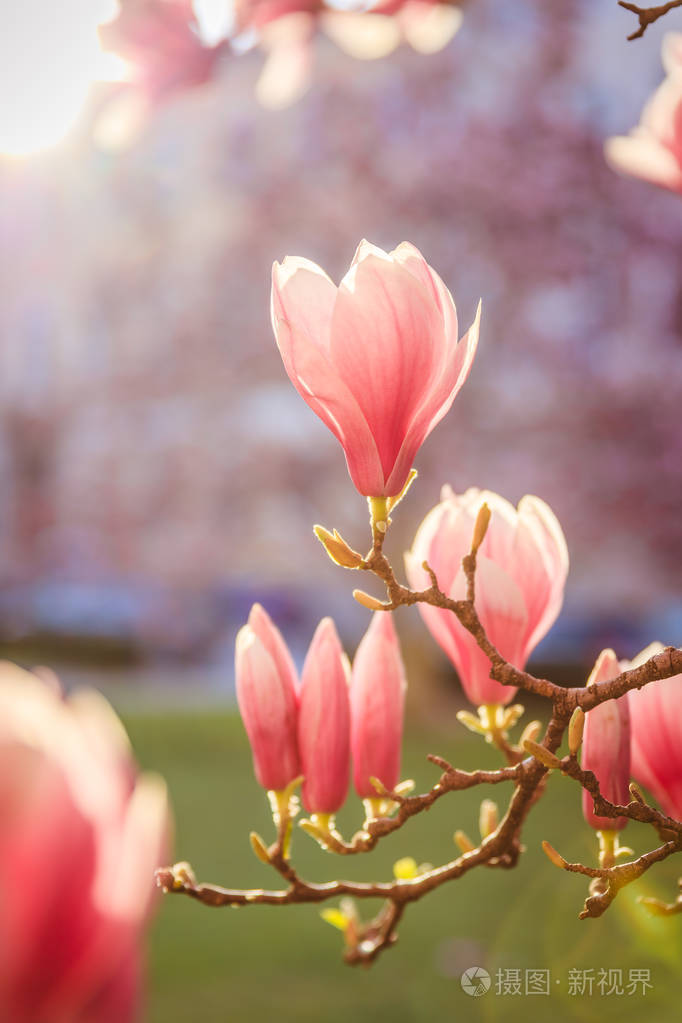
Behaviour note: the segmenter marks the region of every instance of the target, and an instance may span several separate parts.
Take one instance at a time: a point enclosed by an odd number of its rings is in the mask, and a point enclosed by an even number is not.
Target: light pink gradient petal
[[[353,392],[375,440],[385,479],[389,478],[422,394],[432,387],[445,345],[442,321],[437,308],[422,285],[401,266],[370,253],[355,264],[341,283],[332,319],[331,354],[334,366],[341,379]],[[409,472],[409,465],[402,481],[395,491],[399,492]]]
[[[86,690],[65,701],[56,686],[10,664],[0,665],[0,901],[0,947],[0,1018],[25,1023],[109,1020],[130,1023],[137,1014],[141,985],[129,983],[131,975],[140,976],[141,936],[150,912],[153,870],[165,856],[168,831],[167,800],[140,800],[139,795],[159,785],[144,774],[137,779],[128,741],[116,717],[100,695]]]
[[[239,631],[236,642],[235,664],[237,700],[251,746],[256,779],[266,790],[283,790],[300,772],[297,738],[297,702],[292,680],[278,671],[275,661],[251,627],[247,625]]]
[[[281,633],[265,610],[259,603],[255,603],[252,607],[248,620],[248,624],[272,658],[280,676],[295,693],[298,688],[298,679],[294,661]]]
[[[547,504],[536,497],[527,495],[519,503],[518,528],[516,532],[515,555],[517,562],[515,576],[522,579],[524,598],[528,613],[528,630],[524,645],[523,660],[525,660],[555,622],[561,609],[569,564],[568,551],[563,533],[556,517]]]
[[[481,308],[480,302],[475,321],[457,345],[444,353],[448,361],[436,377],[423,403],[415,412],[395,461],[393,470],[387,481],[387,492],[399,492],[413,464],[415,455],[425,439],[448,412],[470,371],[478,344]]]
[[[631,748],[633,777],[651,791],[666,813],[682,821],[682,716],[679,709],[682,704],[682,674],[670,678],[651,682],[639,690],[632,690],[629,695],[631,712],[632,743]],[[662,644],[655,643],[649,646],[630,662],[622,662],[621,668],[635,667],[663,649]]]
[[[581,752],[581,764],[584,770],[592,771],[596,776],[602,795],[611,802],[625,806],[630,800],[629,787],[630,777],[630,711],[627,693],[616,700],[608,700],[587,712],[585,722]],[[584,817],[588,824],[598,830],[620,830],[626,826],[627,818],[608,818],[595,815],[592,797],[583,789],[582,800]],[[620,666],[614,652],[608,649],[601,652],[587,683],[588,685],[610,680],[620,673]]]
[[[384,475],[375,440],[358,402],[341,378],[325,352],[295,328],[279,321],[277,331],[278,341],[287,373],[300,395],[338,439],[344,450],[350,476],[358,490],[365,495],[383,493]]]
[[[662,60],[668,74],[646,104],[642,112],[639,124],[631,131],[629,136],[617,136],[607,140],[604,149],[606,160],[617,172],[640,178],[682,194],[682,62],[680,56],[682,52],[681,35],[672,33],[665,36],[662,49]]]
[[[334,813],[343,805],[348,791],[350,762],[350,713],[347,670],[344,655],[333,621],[325,617],[317,627],[303,667],[300,697],[298,731],[301,767],[304,778],[302,793],[304,805],[312,813]]]
[[[359,645],[353,664],[350,694],[351,714],[351,742],[354,782],[357,794],[362,798],[375,798],[378,794],[369,779],[376,777],[390,790],[399,782],[406,677],[397,636],[391,614],[375,612],[370,625]]]
[[[287,373],[302,397],[342,444],[353,483],[365,497],[396,496],[403,488],[420,445],[449,409],[470,368],[478,339],[478,318],[461,341],[457,342],[457,317],[451,294],[415,247],[405,242],[389,253],[364,240],[358,246],[351,265],[337,290],[321,268],[307,260],[289,258],[273,267],[271,308],[273,327]]]
[[[405,558],[407,575],[413,590],[429,587],[429,577],[421,565],[425,560],[435,573],[441,590],[460,600],[467,595],[461,560],[470,549],[475,524],[480,507],[486,502],[492,514],[478,557],[476,580],[476,608],[490,640],[509,662],[522,669],[529,654],[557,616],[561,604],[568,563],[565,541],[558,522],[548,506],[537,498],[525,496],[517,509],[497,494],[472,488],[459,496],[444,486],[441,503],[429,512],[416,534],[412,548]],[[471,636],[449,611],[418,604],[420,613],[433,636],[455,665],[468,698],[475,703],[509,702],[516,691],[489,679],[490,663]]]

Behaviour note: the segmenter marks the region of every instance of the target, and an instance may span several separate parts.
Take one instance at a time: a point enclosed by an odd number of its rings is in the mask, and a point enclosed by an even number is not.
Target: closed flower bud
[[[319,624],[312,640],[303,668],[300,694],[298,735],[302,773],[304,777],[302,793],[304,804],[309,813],[328,814],[335,813],[344,803],[348,789],[350,761],[350,716],[347,661],[331,618],[325,618]]]
[[[376,777],[391,792],[399,781],[406,679],[400,649],[391,613],[376,612],[367,631],[360,643],[353,664],[350,695],[351,707],[351,741],[355,790],[361,798],[376,798],[376,791],[369,778]]]
[[[523,668],[531,652],[549,630],[561,608],[569,558],[561,527],[551,509],[536,496],[524,496],[516,509],[509,502],[494,493],[471,488],[459,496],[445,486],[441,502],[424,518],[405,561],[411,587],[422,590],[432,583],[422,563],[426,562],[435,573],[440,589],[453,600],[466,598],[466,579],[461,566],[462,558],[470,551],[472,543],[480,543],[475,578],[475,607],[486,633],[503,657],[517,668]],[[516,690],[490,679],[490,662],[471,635],[450,611],[420,603],[418,608],[428,629],[454,664],[468,699],[475,705],[510,702]],[[486,504],[491,514],[485,530],[479,512]]]
[[[260,605],[254,605],[247,625],[240,630],[237,637],[235,662],[237,700],[252,750],[255,775],[259,783],[267,790],[283,790],[300,772],[297,733],[297,699],[295,687],[295,671],[292,659],[281,635]]]
[[[581,762],[583,769],[593,772],[598,782],[602,796],[611,802],[620,805],[626,805],[630,800],[629,786],[630,776],[630,724],[629,693],[615,700],[608,700],[586,712],[582,741]],[[583,789],[583,812],[585,819],[593,828],[603,831],[619,830],[625,827],[628,819],[602,817],[595,814],[593,800],[587,791]],[[618,675],[621,669],[614,652],[608,649],[601,652],[586,685],[607,681]]]
[[[364,240],[359,245],[350,268],[338,288],[319,265],[301,257],[289,257],[273,266],[271,307],[274,332],[287,373],[300,395],[342,444],[353,483],[361,494],[370,497],[399,495],[406,484],[416,453],[426,437],[446,414],[469,372],[478,342],[479,316],[459,342],[455,304],[444,283],[415,247],[405,241],[389,254]]]

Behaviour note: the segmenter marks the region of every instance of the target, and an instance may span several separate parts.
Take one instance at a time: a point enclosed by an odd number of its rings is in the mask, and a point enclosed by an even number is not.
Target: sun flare
[[[11,20],[4,27],[0,68],[0,155],[23,156],[55,146],[66,136],[76,123],[83,109],[93,82],[100,80],[119,80],[125,77],[125,62],[111,54],[104,53],[99,45],[97,25],[114,17],[118,8],[114,0],[64,0],[59,4],[46,4],[41,0],[25,0],[21,5],[14,5]]]

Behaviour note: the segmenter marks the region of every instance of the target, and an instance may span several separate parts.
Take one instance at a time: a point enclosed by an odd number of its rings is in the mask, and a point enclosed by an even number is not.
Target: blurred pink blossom
[[[9,663],[0,664],[0,937],[0,1019],[17,1023],[126,1023],[137,1018],[141,991],[142,939],[154,892],[154,870],[165,856],[169,820],[165,788],[161,779],[147,774],[137,777],[125,731],[106,701],[95,691],[82,691],[64,701],[51,673],[31,674]]]
[[[461,565],[462,557],[469,552],[478,511],[485,502],[491,510],[491,519],[477,559],[475,607],[488,637],[502,655],[516,667],[523,668],[529,655],[555,621],[561,608],[568,567],[568,554],[561,526],[548,505],[535,496],[523,496],[517,509],[497,494],[472,488],[458,496],[447,486],[443,488],[441,503],[431,510],[418,529],[411,551],[406,556],[407,575],[413,588],[420,589],[430,586],[430,578],[422,566],[425,560],[435,573],[441,590],[456,600],[466,596],[466,580]],[[450,611],[420,604],[419,610],[429,630],[455,666],[468,699],[476,705],[487,703],[509,703],[516,691],[489,678],[490,663],[473,638]]]
[[[615,700],[608,700],[587,712],[585,722],[581,752],[582,769],[592,771],[597,778],[602,796],[611,802],[620,805],[626,805],[630,800],[629,787],[630,777],[630,731],[631,717],[629,701],[629,693]],[[620,673],[621,668],[613,650],[607,649],[601,652],[588,679],[587,685],[610,680]],[[621,830],[627,823],[627,818],[607,818],[596,815],[592,798],[584,788],[582,794],[583,814],[588,824],[598,830]]]
[[[406,677],[399,644],[391,614],[376,611],[369,627],[360,643],[353,662],[350,693],[351,709],[351,741],[355,788],[360,798],[377,798],[377,793],[369,778],[376,777],[390,791],[399,782]]]
[[[668,75],[645,106],[639,124],[626,136],[613,137],[607,140],[605,146],[605,156],[610,165],[617,171],[643,179],[677,192],[682,192],[682,34],[671,33],[665,36],[663,46],[663,63]]]
[[[666,813],[682,821],[682,674],[650,683],[639,690],[633,690],[629,695],[631,714],[632,741],[631,746],[632,776],[652,792]],[[623,662],[621,668],[635,667],[663,649],[662,644],[654,643],[637,655],[631,663]]]
[[[308,811],[314,813],[333,813],[343,805],[348,791],[350,760],[350,715],[348,685],[349,679],[348,661],[343,651],[332,618],[325,618],[318,625],[304,663],[301,682],[298,733],[302,772],[304,776],[302,791],[303,801]]]
[[[255,774],[259,783],[267,790],[282,790],[300,774],[297,732],[297,703],[295,667],[282,636],[260,604],[254,604],[247,623],[237,634],[235,660],[236,690],[240,711],[251,744]]]
[[[338,289],[320,266],[302,257],[287,257],[282,264],[274,263],[272,283],[272,323],[287,373],[302,397],[342,443],[352,481],[362,495],[377,497],[398,495],[404,486],[420,445],[449,409],[470,370],[478,339],[480,308],[473,325],[458,343],[456,307],[447,288],[415,247],[405,241],[389,254],[363,240]]]

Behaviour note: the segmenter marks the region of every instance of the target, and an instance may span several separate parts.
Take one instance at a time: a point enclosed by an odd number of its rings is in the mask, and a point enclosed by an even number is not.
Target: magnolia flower
[[[616,171],[644,179],[677,192],[682,192],[682,34],[670,33],[663,40],[663,62],[668,75],[645,106],[638,126],[627,136],[614,137],[607,140],[605,146],[605,158]]]
[[[136,774],[127,738],[114,712],[98,693],[85,691],[63,700],[57,684],[6,663],[0,665],[0,943],[0,1018],[15,1023],[126,1023],[136,1017],[140,993],[142,939],[154,892],[154,870],[165,855],[168,815],[165,788],[159,777]]]
[[[296,688],[296,672],[291,656],[279,631],[261,606],[255,603],[250,613],[248,623],[239,631],[236,641],[235,667],[237,699],[252,750],[255,774],[258,781],[266,790],[281,791],[301,773],[297,739],[298,715]]]
[[[351,479],[361,494],[371,497],[399,495],[405,484],[420,445],[448,410],[470,371],[478,338],[480,307],[473,325],[458,343],[456,307],[447,288],[413,245],[404,242],[389,254],[363,240],[338,288],[317,264],[301,257],[289,257],[273,266],[271,307],[274,332],[289,378],[307,403],[337,437],[344,450]]]
[[[348,686],[349,674],[347,658],[343,652],[332,618],[325,618],[318,625],[303,666],[300,696],[298,733],[302,772],[304,776],[302,795],[305,808],[312,813],[334,813],[342,806],[347,796],[350,764],[350,716]]]
[[[629,693],[632,741],[631,746],[632,776],[652,792],[666,813],[682,821],[682,715],[680,709],[682,705],[682,674],[655,681]],[[641,652],[631,663],[624,662],[620,665],[623,670],[637,666],[664,649],[662,644],[654,643]]]
[[[360,798],[377,798],[377,792],[369,779],[376,778],[391,791],[399,781],[406,678],[399,645],[391,614],[376,611],[369,627],[360,643],[353,662],[350,693],[351,711],[351,743],[355,788]]]
[[[581,764],[583,769],[593,772],[599,784],[601,795],[612,803],[623,805],[629,803],[631,711],[628,697],[632,694],[626,693],[620,698],[603,702],[586,713],[581,752]],[[607,649],[601,652],[587,681],[587,685],[607,681],[619,675],[621,668],[613,650]],[[586,822],[598,830],[621,830],[627,823],[627,818],[609,818],[595,815],[592,796],[583,788],[582,798],[583,812]]]
[[[406,556],[406,568],[411,587],[422,590],[430,585],[430,578],[422,566],[425,560],[435,573],[441,590],[455,600],[466,597],[466,580],[461,565],[463,556],[469,552],[476,518],[483,502],[490,506],[491,518],[477,558],[475,607],[488,637],[505,659],[518,668],[523,668],[530,654],[557,618],[563,599],[563,591],[568,568],[568,554],[560,524],[547,504],[535,496],[523,496],[517,509],[497,494],[472,488],[458,496],[447,485],[442,492],[442,500],[426,517],[416,534],[412,549]],[[419,603],[419,610],[430,632],[454,664],[468,699],[475,704],[496,703],[507,704],[516,691],[489,678],[490,662],[471,635],[450,611]]]

